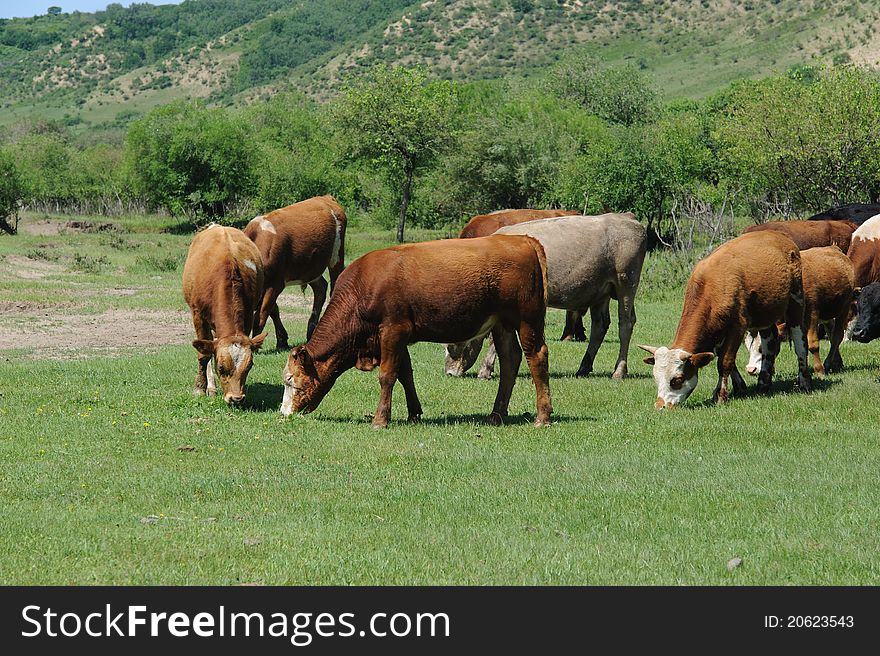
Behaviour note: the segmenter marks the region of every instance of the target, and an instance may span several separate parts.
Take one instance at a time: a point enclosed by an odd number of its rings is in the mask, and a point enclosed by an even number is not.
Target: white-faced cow
[[[253,363],[253,353],[261,346],[266,335],[262,334],[251,338],[251,330],[263,283],[263,269],[260,253],[252,242],[238,229],[212,225],[196,235],[190,247],[183,273],[183,289],[184,297],[192,312],[192,319],[197,339],[192,342],[198,354],[198,371],[194,390],[196,394],[216,394],[216,385],[211,361],[213,357],[224,394],[224,400],[229,404],[236,405],[244,402],[246,380]]]
[[[807,345],[813,359],[813,372],[820,376],[842,370],[843,364],[839,349],[851,310],[854,290],[854,270],[851,261],[835,246],[801,250],[802,274],[804,293],[804,324],[807,328]],[[760,371],[762,362],[761,337],[757,333],[747,333],[745,340],[749,353],[748,373],[755,376]],[[819,326],[823,327],[830,340],[830,349],[823,365],[819,352]]]
[[[548,218],[576,215],[575,211],[555,209],[546,210],[534,209],[503,209],[486,214],[472,217],[460,232],[459,238],[471,238],[491,235],[501,228],[530,221]],[[571,312],[567,312],[565,324],[561,341],[586,341],[586,337],[582,317]],[[487,374],[484,368],[481,372],[480,377],[487,378],[491,376],[491,370]],[[463,375],[464,372],[449,371],[450,375]],[[491,334],[488,339],[492,349]],[[479,354],[473,354],[473,362]]]
[[[282,414],[313,411],[343,372],[353,367],[367,372],[379,365],[380,400],[373,420],[373,427],[386,427],[390,417],[392,388],[399,379],[404,389],[410,421],[418,421],[423,412],[414,386],[413,371],[407,346],[418,341],[459,342],[493,331],[501,362],[500,384],[490,420],[499,425],[507,415],[510,397],[524,351],[536,390],[536,426],[549,425],[551,409],[548,368],[548,353],[544,338],[546,299],[546,261],[540,244],[532,238],[520,236],[494,236],[463,240],[455,239],[404,245],[370,252],[351,263],[340,277],[327,309],[306,345],[291,350],[283,375],[284,393]]]
[[[265,269],[265,281],[262,299],[254,325],[254,334],[261,332],[270,315],[275,326],[277,350],[288,349],[288,334],[280,320],[277,299],[287,285],[310,286],[314,295],[312,312],[308,321],[307,337],[312,336],[327,295],[327,282],[323,277],[323,271],[329,270],[331,294],[336,281],[344,266],[344,245],[347,219],[343,209],[331,195],[305,200],[252,219],[244,229],[245,234],[255,243],[261,254]]]
[[[617,214],[611,213],[598,216],[571,216],[530,221],[498,229],[497,234],[524,234],[534,237],[542,244],[548,262],[548,307],[568,310],[579,318],[589,310],[591,317],[591,330],[589,344],[576,375],[585,376],[592,372],[594,359],[610,325],[609,303],[612,298],[618,302],[619,352],[613,375],[613,379],[622,379],[627,374],[627,354],[636,318],[634,304],[646,251],[646,230],[631,213]],[[452,375],[462,375],[474,362],[480,351],[482,340],[473,340],[465,344],[451,344],[446,346],[446,372]],[[489,378],[494,364],[495,350],[491,344],[479,374],[479,378]]]
[[[798,385],[802,391],[811,391],[811,373],[807,360],[807,344],[802,326],[804,301],[800,252],[796,245],[785,235],[774,232],[744,235],[723,244],[696,265],[687,284],[682,315],[670,347],[640,346],[651,354],[644,362],[652,366],[657,389],[656,408],[673,408],[684,402],[697,386],[699,369],[709,363],[717,353],[719,379],[713,398],[720,403],[728,400],[728,375],[732,378],[734,392],[744,394],[746,390],[745,382],[736,368],[736,354],[748,329],[760,332],[764,357],[758,381],[758,391],[770,392],[775,359],[781,345],[775,322],[785,321],[791,334],[799,365]]]

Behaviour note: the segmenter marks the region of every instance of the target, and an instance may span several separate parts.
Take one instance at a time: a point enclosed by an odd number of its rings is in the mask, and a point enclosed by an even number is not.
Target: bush
[[[17,168],[12,154],[5,149],[0,149],[0,230],[12,234],[17,233],[17,215],[19,207],[27,195],[25,184]]]

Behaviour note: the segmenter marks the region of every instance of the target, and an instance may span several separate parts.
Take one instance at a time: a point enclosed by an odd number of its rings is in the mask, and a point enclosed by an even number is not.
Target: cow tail
[[[544,305],[546,306],[548,301],[548,293],[547,264],[545,251],[538,239],[527,235],[524,235],[529,241],[536,253],[541,271],[541,280],[542,284]]]

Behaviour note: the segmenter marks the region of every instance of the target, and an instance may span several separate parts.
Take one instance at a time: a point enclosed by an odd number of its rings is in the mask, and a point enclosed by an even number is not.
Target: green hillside
[[[754,76],[817,60],[876,64],[880,56],[880,35],[871,29],[880,19],[880,5],[833,0],[773,0],[769,2],[651,0],[385,0],[187,0],[179,5],[111,5],[105,12],[50,15],[0,21],[0,125],[39,115],[87,128],[116,129],[153,106],[183,97],[201,97],[217,103],[246,102],[291,85],[319,98],[332,95],[343,79],[378,62],[422,63],[438,75],[463,80],[537,76],[570,52],[587,49],[609,62],[629,60],[653,74],[666,97],[700,97],[738,77]]]

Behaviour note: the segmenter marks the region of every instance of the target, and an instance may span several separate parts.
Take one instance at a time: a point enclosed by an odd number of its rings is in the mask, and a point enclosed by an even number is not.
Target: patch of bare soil
[[[97,314],[82,314],[56,306],[47,313],[46,308],[35,308],[33,303],[5,302],[9,306],[0,315],[0,349],[35,349],[34,357],[68,358],[73,359],[89,356],[94,349],[111,351],[123,348],[157,346],[173,344],[187,344],[193,337],[190,315],[185,312],[163,311],[137,311],[113,309]]]
[[[42,279],[54,274],[59,273],[65,269],[62,265],[52,262],[27,257],[18,255],[9,255],[5,257],[4,268],[15,277],[26,279]]]
[[[100,222],[77,220],[62,222],[45,219],[33,221],[22,221],[19,225],[19,230],[27,235],[48,236],[71,233],[123,233],[123,228],[118,224],[110,222]]]
[[[21,221],[19,225],[19,231],[29,235],[46,236],[53,236],[58,235],[63,224],[57,221],[45,220],[39,220],[37,221]]]

